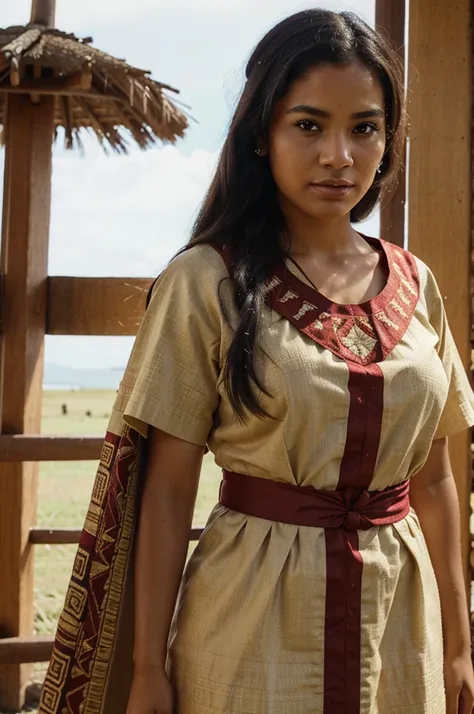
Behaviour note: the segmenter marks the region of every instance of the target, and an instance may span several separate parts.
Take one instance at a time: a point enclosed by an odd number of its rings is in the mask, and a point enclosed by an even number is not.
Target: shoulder
[[[424,298],[428,307],[432,307],[438,304],[442,299],[436,278],[432,270],[429,265],[418,257],[412,254],[410,254],[415,262],[416,263],[420,282],[420,293]]]
[[[189,296],[196,300],[203,298],[208,298],[216,294],[223,279],[228,278],[228,272],[223,257],[215,248],[208,244],[192,246],[174,257],[157,278],[153,287],[153,297],[156,293],[171,292]]]
[[[161,312],[168,306],[173,312],[198,314],[202,314],[212,319],[220,315],[223,295],[231,294],[229,287],[228,272],[223,258],[219,252],[209,244],[192,247],[177,255],[165,268],[154,283],[149,307],[149,311],[153,314],[157,310]]]
[[[219,281],[228,276],[227,269],[223,258],[217,249],[209,244],[205,244],[192,247],[174,257],[161,274],[160,278],[169,278],[203,282],[204,280]]]

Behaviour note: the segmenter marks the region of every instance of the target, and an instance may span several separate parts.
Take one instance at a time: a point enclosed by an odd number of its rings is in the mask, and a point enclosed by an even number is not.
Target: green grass
[[[40,465],[37,524],[41,527],[82,527],[96,470],[96,462],[47,462]],[[107,391],[54,392],[46,391],[43,400],[42,433],[46,435],[104,435],[115,394]],[[54,634],[57,620],[61,610],[77,546],[47,546],[37,545],[35,555],[35,633],[40,634]],[[221,472],[213,461],[213,457],[208,453],[204,461],[196,505],[194,522],[198,525],[204,524],[217,499]],[[41,678],[46,666],[40,664],[35,667],[36,678]],[[62,414],[62,404],[67,404],[68,416]],[[87,411],[91,411],[91,416],[86,416]]]

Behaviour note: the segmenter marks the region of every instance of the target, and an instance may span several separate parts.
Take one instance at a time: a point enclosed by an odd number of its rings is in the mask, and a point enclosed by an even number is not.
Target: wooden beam
[[[46,330],[49,335],[135,335],[144,313],[147,293],[152,283],[151,279],[135,278],[90,278],[48,277],[48,310]]]
[[[0,462],[21,462],[72,461],[99,460],[104,440],[100,437],[81,437],[18,435],[0,435]]]
[[[45,529],[36,527],[30,530],[30,535],[29,542],[33,544],[46,545],[78,544],[82,532],[80,528]],[[204,526],[196,526],[191,529],[189,541],[198,541],[203,532]]]
[[[0,84],[0,93],[12,94],[30,94],[32,93],[40,95],[77,95],[80,93],[85,96],[89,96],[92,85],[92,72],[81,72],[64,78],[42,79],[21,81],[18,71],[15,68],[15,76],[11,75],[10,80],[11,84]]]
[[[2,285],[2,331],[0,356],[1,368],[0,433],[39,433],[41,426],[42,381],[43,374],[44,330],[46,321],[47,271],[50,206],[51,150],[54,122],[54,98],[43,98],[40,104],[34,105],[25,96],[8,96],[5,121],[5,168],[1,263]],[[33,633],[33,550],[29,542],[29,532],[36,520],[37,480],[38,468],[36,464],[0,464],[0,571],[3,575],[0,588],[0,633],[7,637],[28,636]],[[0,711],[21,709],[25,687],[30,675],[29,666],[0,667]]]
[[[380,209],[380,235],[386,240],[403,247],[405,238],[406,175],[405,171],[406,155],[406,147],[404,148],[402,156],[402,168],[399,173],[396,186],[384,202]],[[406,59],[405,54],[405,33],[406,15],[405,0],[376,0],[376,28],[384,34],[392,43],[397,50],[405,65]]]
[[[31,529],[29,542],[32,544],[43,545],[55,545],[78,544],[80,539],[81,532],[83,531],[79,528],[46,529],[36,527]]]
[[[54,636],[32,636],[30,637],[6,638],[0,640],[0,665],[19,665],[23,663],[49,662],[52,654],[54,643]]]
[[[451,329],[466,369],[470,369],[470,341],[471,319],[470,292],[471,214],[471,111],[473,94],[471,75],[471,0],[417,0],[410,3],[409,32],[409,114],[411,118],[409,170],[409,249],[430,265],[435,275],[443,295]],[[466,431],[450,439],[450,453],[461,505],[463,557],[467,576],[468,566],[471,475],[470,452],[470,433]]]

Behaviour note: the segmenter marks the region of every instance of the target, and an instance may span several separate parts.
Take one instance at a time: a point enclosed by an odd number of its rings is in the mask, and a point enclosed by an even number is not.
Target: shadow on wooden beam
[[[153,280],[140,278],[92,278],[48,277],[48,309],[46,333],[52,335],[75,335],[132,336],[136,334],[145,310],[146,296]]]

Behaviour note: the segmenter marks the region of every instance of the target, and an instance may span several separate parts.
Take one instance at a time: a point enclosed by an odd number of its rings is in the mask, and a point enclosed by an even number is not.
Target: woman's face
[[[293,83],[288,92],[276,106],[269,131],[268,144],[263,151],[268,154],[273,175],[278,188],[283,211],[297,211],[314,218],[331,219],[347,215],[371,187],[384,154],[386,139],[386,129],[383,91],[375,75],[360,62],[342,65],[324,64],[313,68]]]

